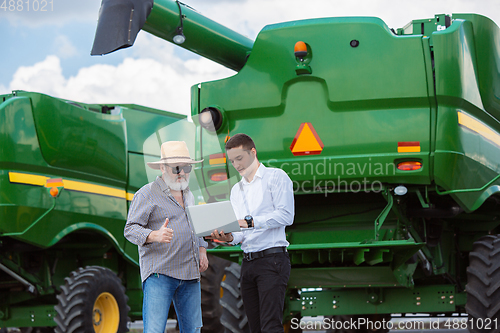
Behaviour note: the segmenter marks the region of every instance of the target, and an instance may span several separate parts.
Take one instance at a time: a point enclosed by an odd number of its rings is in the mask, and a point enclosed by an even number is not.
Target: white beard
[[[189,176],[186,176],[186,179],[179,182],[175,180],[172,180],[167,174],[163,179],[168,187],[172,190],[177,191],[182,191],[186,189],[187,188],[189,184],[188,179],[189,181]],[[177,176],[174,177],[177,179]]]

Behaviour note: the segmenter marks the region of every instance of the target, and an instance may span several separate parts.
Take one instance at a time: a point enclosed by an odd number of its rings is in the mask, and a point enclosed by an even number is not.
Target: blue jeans
[[[202,325],[201,296],[200,282],[196,280],[181,280],[160,274],[151,274],[143,283],[143,313],[144,333],[164,333],[170,306],[173,300],[179,326],[180,333],[199,333]]]

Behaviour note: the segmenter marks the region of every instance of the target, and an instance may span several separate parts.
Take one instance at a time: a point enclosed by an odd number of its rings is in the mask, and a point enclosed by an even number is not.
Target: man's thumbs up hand
[[[165,222],[159,230],[153,231],[149,234],[147,238],[147,242],[157,242],[170,243],[173,237],[173,230],[170,228],[168,228],[169,219],[167,217],[165,221]]]
[[[168,228],[169,219],[167,217],[162,227],[158,230],[159,234],[159,237],[158,242],[161,242],[170,243],[170,242],[173,237],[173,230],[170,228]]]

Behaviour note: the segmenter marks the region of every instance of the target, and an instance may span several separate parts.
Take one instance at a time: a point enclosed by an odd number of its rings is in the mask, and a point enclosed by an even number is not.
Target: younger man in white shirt
[[[256,148],[252,139],[247,134],[235,134],[225,145],[228,159],[243,178],[232,189],[230,199],[239,222],[242,231],[229,234],[220,233],[216,230],[211,234],[213,238],[229,242],[233,245],[240,243],[244,254],[241,272],[241,292],[251,332],[284,332],[282,324],[284,299],[291,268],[288,254],[286,248],[289,244],[286,239],[285,230],[286,226],[292,225],[294,217],[294,207],[293,184],[287,174],[281,169],[266,167],[258,161]]]

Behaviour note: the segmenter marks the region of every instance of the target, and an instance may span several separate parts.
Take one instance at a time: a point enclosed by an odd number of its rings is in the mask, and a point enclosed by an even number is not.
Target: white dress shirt
[[[247,215],[252,215],[254,227],[247,229],[242,227],[242,232],[233,232],[234,240],[230,243],[234,245],[242,242],[241,248],[246,253],[259,251],[273,247],[284,246],[289,246],[285,233],[285,227],[293,224],[294,214],[294,205],[293,184],[291,180],[283,170],[276,168],[268,168],[261,164],[251,182],[247,182],[244,177],[236,184],[232,187],[230,198],[232,205],[238,219],[243,219]]]

